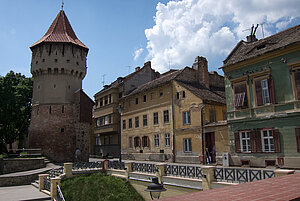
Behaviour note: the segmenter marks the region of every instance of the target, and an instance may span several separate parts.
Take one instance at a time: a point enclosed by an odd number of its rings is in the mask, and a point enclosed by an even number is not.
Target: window
[[[136,102],[137,105],[138,103],[138,99],[137,97],[135,102]]]
[[[247,95],[247,91],[246,84],[238,84],[234,86],[234,106],[237,108],[235,109],[246,108],[248,107]]]
[[[163,91],[160,91],[159,94],[160,97],[164,96],[163,95]]]
[[[259,79],[260,80],[255,80],[255,85],[256,101],[256,105],[259,106],[264,105],[269,103],[273,103],[275,102],[273,85],[273,81],[270,76],[269,78]]]
[[[108,102],[111,103],[112,103],[111,94],[109,96]]]
[[[101,98],[100,101],[100,107],[103,106],[103,98]]]
[[[297,152],[300,152],[300,128],[295,128],[296,142],[297,148]]]
[[[146,98],[147,99],[145,94],[143,97],[143,101],[146,102]]]
[[[179,99],[180,97],[180,93],[178,91],[176,94],[176,99]]]
[[[132,148],[132,137],[129,137],[128,140],[128,147],[131,148]]]
[[[154,112],[153,115],[153,124],[156,125],[158,124],[158,112]]]
[[[165,146],[168,147],[170,146],[170,135],[171,134],[167,133],[165,135]]]
[[[214,109],[210,109],[209,111],[209,115],[210,123],[215,122],[216,122],[216,110]]]
[[[139,117],[135,117],[135,128],[138,128],[139,126]]]
[[[164,123],[169,123],[169,114],[168,110],[166,110],[162,113],[164,113]]]
[[[296,93],[296,99],[299,100],[300,100],[300,72],[298,68],[298,71],[297,71],[293,73],[294,75],[295,87],[296,91],[295,95]]]
[[[140,145],[140,138],[139,137],[135,137],[134,140],[134,147],[139,147]]]
[[[61,128],[61,132],[63,133],[64,132],[64,128]]]
[[[143,115],[143,126],[146,127],[147,125],[147,115]]]
[[[238,131],[234,133],[235,147],[237,153],[242,152],[260,153],[263,152],[273,152],[277,153],[281,152],[280,143],[280,134],[278,130],[279,129],[266,128],[262,128],[264,129],[253,129],[251,132],[250,130],[246,131]]]
[[[101,117],[99,118],[100,120],[100,124],[98,125],[102,126],[103,124],[103,119],[105,118]]]
[[[126,128],[126,120],[123,120],[123,130],[127,129]]]
[[[242,131],[244,132],[240,132],[240,140],[241,148],[241,152],[251,152],[250,143],[250,132],[248,131]]]
[[[183,112],[183,124],[186,125],[190,124],[191,123],[190,112],[191,111],[186,111],[188,112]]]
[[[142,146],[145,147],[149,147],[149,140],[148,136],[143,136],[142,139]]]
[[[97,145],[101,145],[101,142],[100,137],[96,137],[95,140],[95,144]]]
[[[132,119],[131,117],[128,121],[128,125],[129,123],[128,127],[129,129],[132,128]]]
[[[105,116],[104,117],[104,125],[110,124],[109,123],[109,116],[107,115]]]
[[[109,104],[108,103],[108,97],[106,95],[104,101],[105,99],[105,105]]]
[[[185,139],[184,140],[184,152],[191,152],[192,150],[191,142],[191,138],[187,138]]]
[[[265,152],[274,152],[274,144],[272,130],[261,130],[262,147],[264,153]]]
[[[154,136],[154,145],[155,147],[159,147],[159,135],[157,134],[155,135]]]
[[[64,113],[64,104],[62,107],[62,113]]]
[[[186,91],[182,91],[182,98],[185,98],[186,97],[185,92]]]

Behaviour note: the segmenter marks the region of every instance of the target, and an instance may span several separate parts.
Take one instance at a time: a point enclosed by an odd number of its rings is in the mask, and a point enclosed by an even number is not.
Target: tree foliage
[[[17,140],[23,141],[24,137],[28,135],[28,128],[30,120],[31,108],[31,103],[33,83],[32,78],[27,78],[20,73],[15,73],[11,71],[4,76],[5,77],[0,76],[0,154],[2,151],[3,144],[11,144]]]

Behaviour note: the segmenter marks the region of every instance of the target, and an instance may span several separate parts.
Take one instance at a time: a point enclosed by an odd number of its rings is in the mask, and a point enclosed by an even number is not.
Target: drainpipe
[[[205,142],[204,127],[204,123],[203,110],[205,106],[205,105],[204,103],[201,107],[201,128],[202,142],[202,152],[203,160],[203,164],[205,164],[204,151],[205,150],[204,147],[205,143],[203,142]]]
[[[171,98],[172,114],[172,130],[173,136],[172,134],[173,140],[173,147],[172,151],[173,155],[173,163],[175,163],[175,157],[176,159],[175,154],[175,134],[174,129],[175,131],[175,127],[174,123],[175,125],[174,118],[174,107],[173,103],[174,105],[173,98],[173,86],[171,82]]]

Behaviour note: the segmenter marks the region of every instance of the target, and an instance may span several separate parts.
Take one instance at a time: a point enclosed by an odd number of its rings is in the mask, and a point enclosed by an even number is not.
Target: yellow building
[[[116,156],[116,157],[120,155],[120,147],[119,138],[120,134],[119,129],[120,125],[119,112],[119,99],[123,96],[128,94],[135,89],[140,85],[150,81],[156,78],[157,74],[151,67],[151,62],[146,62],[142,68],[137,67],[134,72],[130,74],[125,77],[120,77],[109,85],[105,85],[104,88],[94,95],[95,100],[96,104],[94,108],[93,114],[94,124],[94,134],[90,142],[93,144],[89,145],[94,148],[90,150],[93,155],[104,156]]]
[[[124,159],[147,160],[176,162],[193,163],[198,163],[202,162],[205,154],[205,147],[208,148],[212,159],[211,163],[216,161],[216,154],[219,159],[223,152],[229,152],[227,124],[225,120],[226,116],[226,111],[224,89],[224,78],[215,72],[209,73],[207,69],[207,62],[205,58],[201,57],[197,57],[192,68],[187,67],[180,70],[172,70],[162,75],[158,78],[139,87],[131,93],[120,100],[122,110],[121,115],[121,151]]]

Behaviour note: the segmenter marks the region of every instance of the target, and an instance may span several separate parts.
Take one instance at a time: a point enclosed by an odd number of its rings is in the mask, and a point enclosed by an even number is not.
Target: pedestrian
[[[79,148],[76,148],[75,155],[75,162],[79,162],[79,157],[80,159],[81,152]]]
[[[205,152],[206,163],[209,164],[211,163],[211,155],[208,148],[207,149],[206,147]]]

